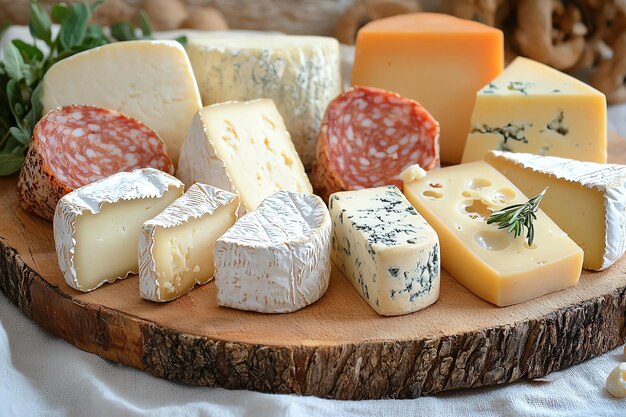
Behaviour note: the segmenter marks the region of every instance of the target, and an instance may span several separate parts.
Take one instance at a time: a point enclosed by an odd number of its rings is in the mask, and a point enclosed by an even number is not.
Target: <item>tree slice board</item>
[[[143,300],[138,296],[138,278],[133,276],[89,293],[75,291],[66,285],[57,264],[51,223],[19,209],[16,194],[16,181],[16,177],[0,179],[0,289],[32,320],[48,331],[81,349],[161,377],[189,384],[276,393],[289,393],[344,399],[412,398],[441,391],[506,383],[523,378],[536,378],[603,353],[624,342],[626,338],[626,257],[604,272],[584,272],[577,286],[521,304],[503,308],[496,307],[476,297],[443,271],[440,301],[423,311],[399,317],[379,317],[357,294],[339,271],[334,270],[327,293],[315,304],[293,314],[271,315],[246,312],[217,306],[215,284],[210,283],[173,302],[158,304]],[[613,136],[609,142],[610,161],[626,163],[626,139]]]

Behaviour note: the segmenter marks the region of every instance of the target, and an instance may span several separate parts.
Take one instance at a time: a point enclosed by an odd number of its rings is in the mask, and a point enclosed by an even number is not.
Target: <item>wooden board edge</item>
[[[149,373],[155,376],[194,385],[252,390],[261,392],[306,395],[346,400],[396,398],[414,398],[443,391],[507,383],[523,378],[536,378],[576,364],[614,348],[626,341],[626,287],[619,288],[608,294],[557,310],[540,318],[463,334],[410,341],[370,341],[359,344],[347,344],[332,346],[271,346],[215,340],[195,335],[183,334],[142,319],[122,314],[116,310],[85,303],[70,296],[48,283],[25,263],[16,251],[0,237],[0,290],[28,317],[48,332],[63,339],[81,349]]]

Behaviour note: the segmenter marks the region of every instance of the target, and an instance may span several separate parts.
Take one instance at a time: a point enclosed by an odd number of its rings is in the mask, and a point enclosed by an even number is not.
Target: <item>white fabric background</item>
[[[413,400],[338,401],[313,398],[193,387],[158,379],[134,369],[117,364],[77,349],[63,341],[50,336],[25,317],[4,296],[0,294],[0,416],[173,416],[321,416],[402,416],[417,415],[446,417],[471,416],[626,416],[626,399],[614,399],[605,390],[605,380],[611,370],[621,361],[626,361],[621,347],[599,357],[549,376],[541,381],[523,381],[508,385],[445,393]],[[609,108],[609,128],[626,136],[626,105]],[[349,75],[352,48],[342,48],[344,74]],[[6,35],[10,37],[24,37],[28,32],[23,29]]]

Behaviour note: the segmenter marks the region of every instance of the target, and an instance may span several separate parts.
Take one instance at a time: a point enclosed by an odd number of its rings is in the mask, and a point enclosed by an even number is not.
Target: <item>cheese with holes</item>
[[[578,80],[546,65],[519,56],[506,68],[502,74],[486,85],[478,92],[471,122],[471,131],[468,137],[463,156],[463,162],[482,161],[489,150],[498,150],[564,157],[585,161],[605,163],[607,159],[607,118],[606,97],[600,92]]]
[[[139,241],[139,280],[141,297],[153,301],[170,301],[192,290],[196,284],[204,284],[213,278],[214,270],[214,250],[216,240],[236,222],[239,199],[235,194],[196,182],[184,194],[156,216],[144,223]]]
[[[316,195],[281,191],[265,199],[257,209],[243,216],[217,242],[215,252],[215,280],[218,304],[223,306],[266,313],[286,313],[298,310],[317,301],[325,292],[329,283],[331,269],[330,248],[331,223],[329,213],[323,201]]]
[[[181,151],[181,156],[177,175],[186,184],[200,182],[239,194],[243,208],[249,211],[256,209],[263,199],[279,191],[312,192],[311,185],[277,108],[270,99],[260,99],[247,102],[230,102],[207,106],[194,117],[190,131]]]
[[[465,143],[470,129],[470,120],[477,91],[499,74],[503,70],[504,60],[503,34],[500,30],[475,22],[441,14],[426,13],[400,15],[373,21],[361,28],[357,34],[355,58],[351,81],[351,85],[376,87],[397,93],[404,97],[415,100],[425,107],[440,124],[440,140],[441,162],[446,163],[460,163]]]
[[[113,110],[137,119],[153,129],[162,139],[173,162],[177,163],[181,146],[194,115],[202,106],[198,89],[190,62],[184,48],[176,41],[139,40],[113,43],[85,51],[59,61],[48,70],[43,79],[43,92],[42,101],[44,114],[60,106],[76,104],[93,105]]]
[[[556,157],[534,155],[525,153],[516,153],[493,151],[487,154],[487,161],[518,187],[527,195],[536,195],[546,187],[550,187],[541,202],[541,209],[552,219],[584,250],[584,268],[596,270],[606,269],[621,257],[626,250],[626,166],[622,165],[591,163]]]
[[[313,162],[315,145],[327,104],[342,91],[339,45],[336,39],[328,37],[276,35],[245,37],[238,35],[217,34],[190,39],[187,48],[192,66],[196,76],[204,105],[236,100],[243,101],[261,98],[268,98],[273,100],[283,118],[297,150],[306,167]]]
[[[424,308],[432,304],[438,299],[440,287],[440,259],[439,242],[436,232],[412,206],[395,185],[354,191],[338,192],[331,195],[329,205],[333,226],[331,257],[333,261],[368,305],[380,315],[391,316],[410,313]]]
[[[106,282],[112,282],[138,272],[138,259],[137,252],[139,237],[143,223],[157,214],[183,194],[184,184],[170,175],[152,168],[145,168],[129,172],[124,172],[115,174],[77,189],[62,197],[57,205],[53,220],[54,238],[60,268],[68,285],[73,288],[84,292],[96,289]]]
[[[529,247],[524,234],[516,238],[495,224],[487,225],[486,220],[492,213],[510,205],[527,203],[528,199],[514,184],[486,162],[479,161],[428,172],[423,178],[405,184],[404,192],[408,199],[433,227],[437,231],[441,243],[442,265],[455,279],[479,297],[499,306],[506,306],[522,302],[576,285],[580,276],[584,252],[540,209],[536,214],[537,218],[534,222],[534,243]]]

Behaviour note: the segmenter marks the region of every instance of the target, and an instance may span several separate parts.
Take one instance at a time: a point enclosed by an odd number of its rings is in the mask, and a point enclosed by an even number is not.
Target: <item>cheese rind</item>
[[[441,244],[442,265],[455,279],[479,297],[499,306],[506,306],[523,302],[542,295],[567,288],[576,284],[580,276],[584,252],[541,210],[537,211],[534,223],[534,243],[529,247],[524,235],[517,238],[493,224],[489,225],[485,221],[491,213],[511,205],[527,203],[528,198],[505,177],[487,163],[480,161],[431,171],[421,180],[405,183],[404,192],[408,199],[438,233]]]
[[[60,268],[68,285],[80,291],[92,291],[106,282],[113,282],[138,271],[137,248],[141,227],[144,222],[158,213],[183,193],[183,183],[170,175],[152,168],[145,168],[129,172],[122,172],[79,188],[62,197],[57,205],[53,221],[55,244]]]
[[[236,221],[239,201],[235,194],[206,185],[197,183],[190,187],[184,194],[156,216],[144,223],[139,241],[139,280],[141,297],[153,301],[169,301],[185,294],[193,289],[196,284],[203,284],[211,280],[214,272],[213,255],[216,240]]]
[[[432,304],[438,299],[440,286],[440,265],[439,242],[436,232],[412,206],[395,186],[389,186],[353,191],[339,192],[331,195],[329,205],[333,226],[331,258],[366,303],[380,315],[390,316],[410,313],[424,308]]]
[[[472,128],[467,140],[463,156],[463,163],[483,160],[488,150],[496,150],[556,156],[594,162],[605,163],[607,158],[607,117],[606,99],[603,94],[579,80],[545,65],[519,56],[506,68],[502,74],[483,87],[477,94],[471,123]]]
[[[477,91],[501,72],[504,64],[504,47],[503,34],[500,30],[478,23],[442,14],[430,13],[416,13],[400,15],[373,21],[361,28],[357,35],[355,58],[351,81],[352,85],[382,88],[418,102],[425,107],[440,124],[440,140],[441,162],[459,164],[470,128],[470,121]]]
[[[527,195],[535,195],[548,186],[548,191],[542,200],[541,207],[584,251],[586,256],[582,267],[595,270],[602,270],[608,268],[626,252],[626,166],[621,165],[584,162],[563,158],[510,152],[492,151],[487,154],[486,161],[503,174]]]
[[[190,60],[196,76],[204,105],[208,105],[228,101],[243,101],[268,97],[274,101],[291,135],[297,151],[306,167],[313,162],[316,141],[327,104],[342,91],[339,45],[336,39],[327,37],[276,35],[249,37],[220,34],[190,39],[187,45]]]
[[[267,313],[284,313],[296,311],[318,300],[325,292],[328,286],[331,272],[330,247],[331,222],[327,208],[320,198],[311,194],[297,193],[281,191],[265,199],[258,209],[243,216],[217,242],[215,252],[215,280],[218,304],[222,306]]]
[[[161,137],[174,164],[178,161],[179,151],[194,114],[203,107],[192,68],[184,48],[176,41],[139,40],[113,43],[85,51],[59,61],[48,70],[43,79],[42,106],[45,113],[60,106],[76,104],[92,105],[114,110],[143,122]]]
[[[272,101],[268,99],[260,99],[247,102],[230,102],[207,106],[193,118],[192,125],[182,149],[177,175],[187,184],[200,182],[239,194],[243,209],[250,211],[256,209],[263,199],[278,191],[312,192],[312,187],[280,115]]]

